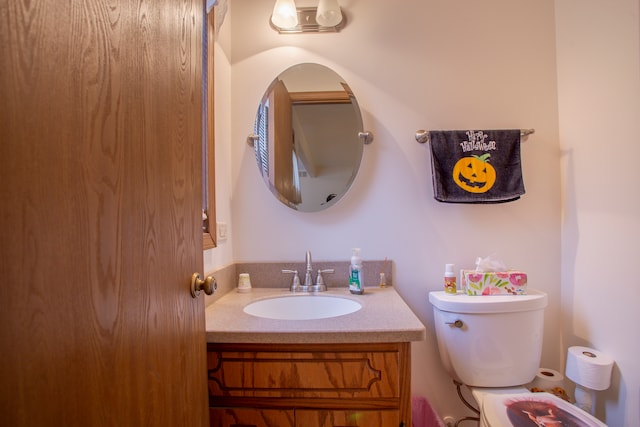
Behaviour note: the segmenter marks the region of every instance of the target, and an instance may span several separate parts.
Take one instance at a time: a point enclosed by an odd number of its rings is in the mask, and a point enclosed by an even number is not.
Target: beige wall
[[[459,267],[471,267],[476,257],[497,254],[510,266],[529,272],[530,285],[549,293],[542,366],[562,370],[567,345],[589,340],[595,347],[606,344],[589,336],[593,331],[606,336],[609,314],[594,310],[602,297],[574,299],[577,284],[567,283],[567,272],[578,266],[587,277],[601,256],[618,272],[623,272],[627,255],[617,256],[613,245],[604,253],[575,239],[567,243],[581,249],[579,265],[566,246],[561,249],[561,238],[578,228],[583,239],[582,222],[566,218],[571,209],[588,215],[588,202],[576,201],[576,187],[561,179],[561,162],[566,165],[568,141],[559,141],[559,124],[577,140],[586,121],[570,112],[583,103],[572,95],[571,90],[588,91],[587,85],[573,89],[569,83],[579,62],[564,63],[580,27],[579,21],[568,22],[569,34],[563,26],[581,6],[575,1],[558,1],[560,98],[557,78],[555,4],[552,0],[537,1],[491,0],[476,3],[459,0],[412,0],[403,2],[340,0],[349,20],[345,29],[339,34],[278,35],[267,25],[273,2],[261,0],[233,0],[222,33],[219,64],[224,81],[218,92],[224,119],[218,130],[219,161],[226,162],[218,171],[218,219],[228,223],[230,239],[204,255],[208,270],[231,262],[301,260],[308,249],[316,260],[347,260],[354,245],[362,248],[364,259],[393,258],[396,288],[427,327],[427,340],[413,346],[413,392],[427,396],[442,416],[467,414],[439,360],[427,292],[441,289],[444,264],[454,262]],[[300,62],[316,62],[331,67],[347,81],[356,94],[364,116],[365,128],[376,134],[374,143],[366,147],[361,169],[350,192],[328,211],[313,214],[290,211],[271,196],[258,174],[252,150],[245,144],[260,97],[273,78],[287,67]],[[535,128],[536,132],[523,145],[523,171],[527,193],[520,201],[499,205],[451,205],[435,202],[431,186],[428,147],[417,143],[413,136],[417,129],[513,128]],[[573,158],[581,179],[590,177],[591,164],[603,162],[602,142],[596,142]],[[637,202],[619,195],[620,207],[592,223],[602,229],[603,222],[623,217],[637,227]],[[631,10],[633,41],[625,50],[633,51],[630,72],[637,93],[638,25],[637,4]],[[621,407],[608,409],[606,417],[618,417],[628,405],[618,391],[611,392]],[[581,319],[580,327],[563,340],[559,323]],[[617,234],[606,242],[621,243],[633,254],[629,238]],[[638,400],[637,371],[626,393]],[[637,104],[624,97],[629,114],[638,116]],[[604,83],[609,70],[591,71]],[[618,28],[615,13],[605,28]],[[609,117],[607,128],[620,126],[615,117]],[[591,43],[584,43],[584,57],[589,59]],[[603,107],[595,113],[608,116],[608,109]],[[577,188],[587,197],[588,186]],[[637,424],[639,415],[625,421]],[[628,132],[630,142],[639,133]],[[565,220],[565,232],[561,233],[561,220]],[[593,230],[592,239],[602,237]],[[601,282],[591,279],[593,288]],[[560,315],[561,308],[571,316]],[[629,6],[631,0],[619,0]]]
[[[564,346],[581,345],[595,348],[616,359],[610,390],[598,394],[597,415],[611,426],[640,426],[640,367],[637,362],[640,348],[636,325],[640,324],[640,310],[634,295],[640,281],[632,272],[638,261],[640,232],[640,191],[634,188],[638,180],[637,155],[640,144],[640,61],[639,2],[635,0],[618,0],[611,2],[592,0],[560,0],[556,2],[560,136],[563,187],[562,280],[562,318]]]

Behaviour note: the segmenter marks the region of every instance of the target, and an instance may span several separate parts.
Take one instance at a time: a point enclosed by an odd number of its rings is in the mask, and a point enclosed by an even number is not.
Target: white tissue
[[[567,377],[577,384],[592,390],[604,390],[610,387],[610,383],[611,373],[614,362],[612,358],[596,350],[587,347],[576,346],[568,348],[567,362],[565,372]]]
[[[505,263],[501,260],[497,258],[492,254],[485,258],[477,257],[476,262],[476,272],[501,272],[507,270]]]
[[[543,390],[551,390],[554,388],[559,387],[564,389],[564,376],[559,372],[552,369],[546,368],[539,368],[536,376],[530,385],[530,387],[534,387]]]

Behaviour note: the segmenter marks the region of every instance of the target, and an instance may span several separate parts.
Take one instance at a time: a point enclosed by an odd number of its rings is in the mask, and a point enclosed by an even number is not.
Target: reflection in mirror
[[[362,127],[362,119],[356,99],[345,81],[332,70],[319,64],[304,63],[293,66],[276,77],[265,93],[258,108],[255,120],[253,142],[258,167],[267,186],[277,199],[293,209],[306,212],[320,211],[334,204],[347,192],[357,173],[363,153],[363,142],[359,137]]]

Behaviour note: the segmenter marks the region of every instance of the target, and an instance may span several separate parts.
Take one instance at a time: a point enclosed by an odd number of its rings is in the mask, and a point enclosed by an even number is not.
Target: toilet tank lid
[[[536,310],[545,308],[548,302],[546,293],[533,289],[529,288],[526,295],[503,295],[481,296],[470,296],[462,293],[454,294],[449,294],[443,291],[435,291],[429,293],[429,300],[432,305],[442,311],[457,313],[503,313]]]

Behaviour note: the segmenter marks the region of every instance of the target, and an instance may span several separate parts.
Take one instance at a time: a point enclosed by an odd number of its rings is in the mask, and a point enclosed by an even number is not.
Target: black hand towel
[[[429,143],[431,148],[432,176],[435,199],[442,202],[457,203],[499,203],[517,200],[525,192],[521,168],[520,142],[521,136],[520,129],[514,130],[476,130],[434,131],[429,132]]]

